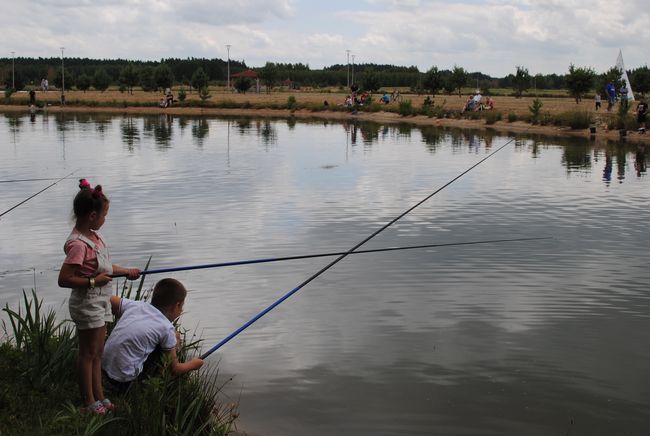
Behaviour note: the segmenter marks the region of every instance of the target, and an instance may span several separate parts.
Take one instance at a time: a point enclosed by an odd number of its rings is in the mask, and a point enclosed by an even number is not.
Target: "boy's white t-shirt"
[[[105,344],[102,360],[102,368],[111,379],[121,382],[129,382],[135,380],[142,371],[144,363],[150,354],[160,345],[161,351],[169,351],[176,347],[176,332],[171,322],[155,307],[149,303],[122,298],[120,306],[120,318]]]

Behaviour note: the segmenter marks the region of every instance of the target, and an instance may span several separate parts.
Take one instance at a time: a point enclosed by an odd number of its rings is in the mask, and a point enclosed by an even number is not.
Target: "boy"
[[[163,354],[168,354],[173,374],[183,374],[201,367],[204,361],[198,357],[184,363],[178,362],[176,354],[180,336],[175,330],[172,322],[181,315],[187,292],[183,285],[175,279],[167,278],[156,283],[150,303],[112,296],[111,301],[112,313],[120,318],[106,342],[102,360],[102,367],[110,382],[118,388],[125,388],[142,374],[147,374],[152,366],[158,364]]]

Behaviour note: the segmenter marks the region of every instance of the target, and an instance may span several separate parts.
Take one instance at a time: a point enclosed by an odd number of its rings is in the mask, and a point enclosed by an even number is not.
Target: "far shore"
[[[579,104],[568,98],[541,97],[544,110],[555,114],[572,111],[591,111],[596,119],[596,132],[593,136],[588,129],[574,129],[549,125],[534,125],[524,121],[507,122],[506,114],[526,115],[534,97],[529,96],[518,98],[507,96],[495,97],[496,109],[504,115],[502,120],[487,124],[485,118],[438,118],[421,115],[403,116],[395,112],[382,111],[365,113],[362,106],[355,112],[336,110],[283,109],[276,107],[286,102],[289,96],[294,96],[298,104],[321,104],[326,100],[333,106],[337,106],[345,98],[345,94],[339,93],[289,91],[257,94],[253,93],[239,94],[215,92],[210,99],[210,103],[233,102],[239,105],[251,103],[255,107],[242,107],[226,108],[222,107],[174,106],[162,108],[155,105],[161,94],[135,91],[133,95],[116,91],[98,92],[69,91],[65,93],[69,104],[63,106],[53,103],[57,97],[57,92],[43,93],[38,91],[37,101],[51,103],[44,108],[48,112],[74,112],[144,115],[168,114],[178,116],[239,116],[244,117],[314,119],[344,121],[359,120],[391,124],[405,123],[420,126],[433,126],[466,129],[488,129],[501,132],[535,134],[552,136],[592,138],[596,140],[621,141],[619,130],[608,130],[606,120],[614,114],[602,110],[595,113],[591,100],[584,100]],[[435,96],[435,104],[443,104],[449,108],[461,107],[467,96]],[[625,138],[628,143],[650,143],[650,133],[643,135],[630,130]],[[29,113],[29,107],[24,105],[0,105],[0,112],[20,112]],[[403,94],[401,99],[412,100],[414,107],[420,107],[424,96]],[[124,108],[120,105],[93,105],[93,102],[124,102]],[[199,100],[195,93],[188,96],[187,101]]]

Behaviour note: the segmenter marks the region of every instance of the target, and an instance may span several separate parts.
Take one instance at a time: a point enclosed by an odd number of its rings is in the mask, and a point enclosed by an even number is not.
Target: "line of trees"
[[[461,94],[463,87],[476,87],[484,93],[490,93],[491,88],[512,89],[515,96],[519,97],[531,89],[542,90],[554,90],[565,89],[579,102],[585,94],[594,90],[601,92],[609,81],[615,82],[618,89],[621,72],[614,67],[599,75],[590,67],[577,67],[571,64],[566,74],[530,75],[526,66],[517,66],[514,72],[502,78],[494,78],[479,72],[469,72],[457,65],[450,70],[440,70],[435,66],[423,73],[415,65],[410,67],[381,64],[361,64],[354,65],[338,64],[315,70],[302,63],[291,64],[267,62],[264,66],[256,69],[262,83],[268,90],[287,81],[294,87],[346,87],[349,80],[361,89],[371,91],[393,87],[408,87],[417,92]],[[65,77],[66,87],[75,87],[83,92],[91,87],[104,92],[110,85],[119,85],[123,91],[132,93],[134,88],[139,87],[146,91],[155,91],[181,84],[200,91],[211,83],[225,83],[227,79],[227,62],[220,59],[189,58],[185,59],[172,58],[155,61],[102,60],[83,58],[65,58]],[[62,80],[61,58],[15,58],[14,75],[12,79],[12,58],[0,58],[0,77],[4,78],[5,87],[10,87],[14,81],[16,90],[39,86],[41,79],[48,78],[51,84],[60,89]],[[643,94],[650,92],[650,70],[645,66],[627,72],[634,90]],[[230,60],[231,74],[243,71],[248,68],[244,61]],[[233,82],[233,86],[244,92],[251,86],[243,80]]]

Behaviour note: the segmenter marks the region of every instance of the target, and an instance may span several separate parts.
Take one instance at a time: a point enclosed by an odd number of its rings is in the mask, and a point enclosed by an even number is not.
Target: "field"
[[[223,87],[211,87],[208,101],[214,103],[229,101],[241,104],[248,102],[257,107],[271,105],[281,105],[286,103],[289,96],[294,96],[299,104],[321,105],[325,100],[331,105],[338,105],[344,102],[347,93],[335,88],[324,90],[275,90],[271,93],[263,93],[248,92],[244,94],[226,91]],[[145,92],[141,90],[134,90],[132,95],[126,92],[121,92],[114,87],[104,92],[92,91],[66,91],[66,100],[70,101],[125,102],[129,105],[136,103],[146,103],[153,104],[160,101],[164,94],[153,92]],[[538,94],[544,105],[542,110],[554,114],[570,111],[594,111],[594,104],[592,98],[587,99],[578,104],[571,98],[556,96],[564,93],[560,90]],[[530,113],[528,108],[532,103],[534,96],[526,95],[520,98],[505,95],[509,90],[500,90],[494,90],[495,109],[505,113],[513,112],[518,115],[526,115]],[[457,94],[453,95],[436,95],[434,101],[437,106],[443,104],[450,109],[460,109],[473,89],[463,90],[463,96],[459,98]],[[409,93],[402,89],[401,100],[410,100],[415,108],[420,107],[426,96]],[[56,90],[45,93],[38,90],[36,100],[47,100],[54,103],[58,98],[59,94]],[[195,91],[187,94],[186,101],[200,101],[199,94]],[[17,92],[11,99],[24,99],[28,97],[26,92]],[[173,89],[174,97],[178,98],[178,87]],[[552,93],[553,97],[543,96],[548,93]],[[390,94],[393,88],[385,90]],[[387,107],[398,105],[394,102]],[[382,95],[381,91],[374,96]]]

